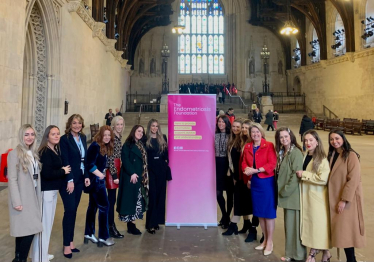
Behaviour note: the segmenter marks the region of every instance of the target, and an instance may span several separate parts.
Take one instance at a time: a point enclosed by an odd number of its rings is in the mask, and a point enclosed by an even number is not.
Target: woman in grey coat
[[[19,144],[16,149],[10,152],[8,156],[8,203],[10,219],[10,235],[16,238],[15,257],[12,262],[26,262],[28,254],[34,235],[42,231],[41,212],[41,191],[39,175],[40,173],[40,164],[38,155],[36,151],[36,135],[35,130],[30,124],[24,124],[19,130]]]
[[[267,130],[268,132],[271,127],[272,131],[274,131],[273,120],[274,115],[273,114],[272,110],[269,110],[267,114],[266,115],[266,119],[264,124],[267,124],[268,125]]]

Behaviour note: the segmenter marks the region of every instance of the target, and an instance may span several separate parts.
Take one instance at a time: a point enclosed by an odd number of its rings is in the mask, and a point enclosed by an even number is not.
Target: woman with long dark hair
[[[109,173],[107,178],[106,176],[106,184],[108,196],[109,206],[108,217],[109,229],[109,233],[111,237],[118,238],[123,238],[124,236],[117,229],[114,220],[114,207],[116,202],[117,190],[119,183],[119,179],[118,175],[120,174],[121,163],[120,161],[122,145],[121,138],[122,140],[122,135],[125,125],[124,119],[119,115],[112,119],[111,123],[111,127],[113,131],[114,135],[114,145],[113,154],[108,157]]]
[[[61,137],[60,142],[62,165],[71,167],[71,172],[66,175],[64,182],[59,190],[64,207],[64,214],[62,223],[63,233],[63,247],[64,245],[63,255],[67,258],[72,258],[72,252],[80,252],[80,250],[76,248],[73,241],[74,239],[74,233],[77,211],[84,187],[90,186],[90,181],[87,170],[85,168],[85,162],[87,151],[87,146],[86,137],[83,132],[84,126],[84,120],[80,114],[73,114],[68,119],[66,125],[65,134]]]
[[[228,228],[230,221],[230,215],[232,210],[233,204],[233,186],[234,186],[232,177],[227,175],[229,166],[227,150],[228,148],[227,146],[231,131],[231,124],[228,117],[224,115],[223,116],[219,115],[217,119],[215,135],[215,149],[216,171],[216,183],[217,201],[221,211],[222,215],[219,225],[220,226],[225,229]],[[227,211],[226,209],[226,205],[223,193],[226,189],[227,201]]]
[[[331,245],[329,215],[328,192],[327,185],[330,171],[329,164],[323,146],[322,142],[318,134],[315,130],[312,129],[305,132],[303,138],[304,144],[308,152],[304,157],[302,170],[296,172],[297,176],[302,180],[300,188],[301,192],[300,196],[301,212],[300,226],[301,230],[300,235],[303,246],[310,247],[309,255],[306,262],[315,262],[315,256],[321,251],[323,251],[322,261],[330,261],[331,255],[329,251]]]
[[[330,213],[332,247],[343,248],[348,262],[355,262],[355,248],[363,248],[366,244],[364,223],[363,216],[363,195],[360,170],[359,154],[353,150],[344,133],[339,130],[332,130],[329,134],[329,146],[328,159],[330,163],[330,169],[331,171],[328,186]]]
[[[41,188],[39,176],[40,174],[40,166],[39,157],[36,151],[36,133],[34,128],[28,124],[24,124],[19,130],[18,135],[19,143],[15,149],[9,152],[8,157],[8,202],[10,221],[10,235],[16,238],[15,243],[15,257],[11,262],[26,262],[29,251],[35,234],[40,233],[43,229],[41,213]]]
[[[275,139],[275,147],[278,157],[276,172],[278,191],[278,206],[284,209],[284,213],[285,245],[285,257],[281,257],[283,261],[290,261],[294,260],[299,261],[304,261],[306,257],[306,247],[301,244],[300,233],[300,185],[300,180],[295,172],[302,169],[303,159],[302,148],[297,142],[297,140],[293,132],[287,127],[281,127],[276,130]]]
[[[160,125],[156,119],[152,119],[148,122],[146,136],[143,137],[147,153],[149,181],[149,202],[146,217],[146,228],[148,233],[153,234],[158,230],[160,224],[165,224],[165,213],[166,191],[167,178],[167,171],[169,159],[168,158],[168,153],[167,140],[166,136],[162,133]]]
[[[144,134],[144,128],[140,125],[134,125],[122,148],[121,161],[122,159],[122,169],[119,189],[117,203],[117,210],[120,220],[127,223],[128,233],[136,235],[140,235],[141,233],[136,227],[135,220],[143,218],[143,214],[147,209],[148,199],[149,182],[147,164],[147,153],[141,141]]]
[[[87,151],[86,164],[86,168],[89,172],[91,184],[90,187],[85,190],[89,195],[89,201],[86,216],[84,243],[87,244],[89,240],[94,243],[97,243],[98,248],[104,246],[102,245],[111,246],[115,244],[109,233],[108,219],[109,203],[105,183],[106,168],[109,168],[107,158],[113,154],[113,144],[114,136],[111,127],[106,125],[99,128],[99,132],[94,136],[94,141],[90,146]],[[99,222],[99,231],[98,235],[99,239],[95,238],[95,222],[97,209],[99,209],[99,214],[98,218]]]
[[[51,125],[46,128],[42,140],[38,150],[42,167],[40,176],[41,184],[42,208],[42,215],[43,231],[35,236],[33,243],[33,248],[32,261],[47,262],[55,257],[48,254],[49,243],[53,225],[56,207],[58,191],[63,183],[66,175],[70,173],[70,166],[63,166],[61,156],[59,143],[60,141],[60,131],[58,127],[54,125]]]

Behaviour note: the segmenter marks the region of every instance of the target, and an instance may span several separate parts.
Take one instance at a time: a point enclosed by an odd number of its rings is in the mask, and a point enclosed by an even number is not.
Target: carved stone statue
[[[279,60],[278,65],[278,74],[283,75],[283,64],[282,60]]]
[[[144,74],[144,63],[143,58],[140,58],[139,63],[139,74]]]
[[[250,75],[255,74],[255,62],[253,57],[252,55],[249,61],[249,73]]]
[[[155,74],[156,72],[156,66],[155,59],[153,58],[151,59],[150,68],[150,74]]]

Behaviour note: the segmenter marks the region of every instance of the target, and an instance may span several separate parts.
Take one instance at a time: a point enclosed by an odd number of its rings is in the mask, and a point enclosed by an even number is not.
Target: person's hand
[[[73,182],[68,182],[67,184],[67,188],[66,189],[69,194],[71,194],[74,190],[74,182],[72,181]]]
[[[300,179],[302,176],[303,171],[301,170],[297,171],[296,170],[296,174]]]
[[[24,206],[20,205],[13,208],[18,211],[22,211],[23,207]]]
[[[136,184],[138,180],[138,175],[134,173],[131,177],[130,180],[131,183]]]
[[[99,172],[100,173],[96,176],[101,180],[102,180],[106,177],[105,176],[103,173]]]
[[[244,172],[244,174],[246,174],[248,176],[258,173],[258,170],[250,167],[247,167]]]
[[[251,189],[251,181],[248,181],[247,185],[248,189]]]
[[[66,166],[61,168],[64,170],[65,174],[69,174],[71,172],[71,168],[70,165]]]
[[[341,214],[343,212],[346,205],[346,202],[344,201],[339,201],[338,206],[337,204],[337,208],[338,214]]]
[[[119,179],[115,179],[114,181],[113,179],[114,184],[119,184]]]
[[[85,178],[85,185],[86,187],[90,186],[90,179],[89,178]]]

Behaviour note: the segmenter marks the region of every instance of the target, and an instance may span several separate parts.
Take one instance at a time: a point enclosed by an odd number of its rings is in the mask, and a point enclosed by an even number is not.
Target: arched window
[[[364,46],[365,48],[372,47],[374,46],[374,0],[367,0],[366,7],[366,15],[365,19],[363,23],[364,30],[364,34],[362,38],[364,39]]]
[[[335,30],[333,33],[333,43],[335,43],[331,46],[334,51],[335,49],[334,55],[337,56],[344,55],[346,52],[346,41],[345,36],[346,38],[345,32],[344,25],[341,17],[339,13],[338,13],[336,17],[335,26]]]
[[[178,53],[179,74],[198,74],[202,73],[217,74],[225,74],[224,29],[224,18],[222,8],[218,0],[181,0],[180,7],[180,15],[179,20],[185,27],[184,33],[180,35],[178,39],[179,46]]]
[[[320,46],[317,33],[315,27],[313,30],[312,37],[312,41],[310,42],[312,49],[311,53],[307,54],[312,58],[312,63],[316,63],[320,61]]]

